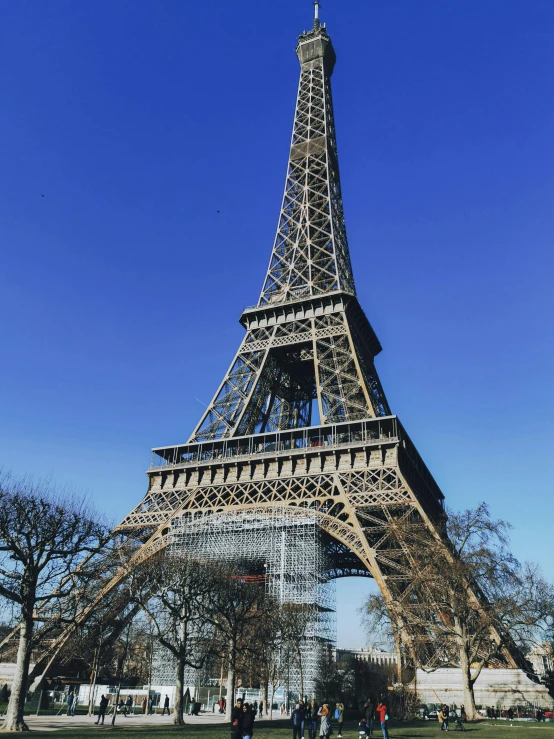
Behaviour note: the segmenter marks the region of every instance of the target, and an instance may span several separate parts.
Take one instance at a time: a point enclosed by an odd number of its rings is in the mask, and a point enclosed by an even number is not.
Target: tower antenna
[[[318,30],[320,26],[319,14],[319,10],[320,4],[319,0],[314,0],[314,30]]]

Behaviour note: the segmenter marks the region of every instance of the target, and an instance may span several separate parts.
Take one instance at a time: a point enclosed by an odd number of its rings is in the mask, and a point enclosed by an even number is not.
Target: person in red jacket
[[[388,717],[387,712],[387,708],[385,703],[380,700],[375,710],[378,717],[380,721],[381,727],[383,734],[383,739],[388,739],[387,722]]]

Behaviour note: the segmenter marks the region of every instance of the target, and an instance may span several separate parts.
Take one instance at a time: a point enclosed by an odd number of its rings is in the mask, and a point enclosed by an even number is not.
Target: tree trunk
[[[469,657],[464,644],[460,644],[460,663],[462,679],[462,684],[464,699],[464,707],[468,720],[474,720],[477,716],[477,712],[475,704],[474,692],[473,688],[474,682],[471,677],[471,669]]]
[[[226,699],[226,718],[229,722],[231,719],[231,715],[235,701],[235,688],[236,666],[236,644],[234,639],[231,639],[229,644],[228,663],[228,671],[226,687],[227,692]]]
[[[178,659],[177,661],[175,691],[175,699],[173,724],[182,725],[185,723],[183,714],[184,712],[183,699],[184,681],[185,663],[184,659]]]
[[[271,687],[271,695],[269,705],[269,715],[271,721],[273,718],[273,707],[272,709],[275,693],[275,680],[272,680]]]
[[[97,659],[98,649],[96,648],[94,653],[91,676],[90,683],[89,698],[89,702],[87,715],[90,717],[94,715],[94,707],[96,687],[97,667]]]
[[[28,681],[29,667],[32,646],[33,624],[32,618],[24,618],[21,624],[16,666],[11,691],[11,696],[9,702],[4,725],[1,731],[27,731],[28,727],[24,720],[24,707]]]
[[[397,664],[396,668],[397,678],[398,683],[402,683],[402,657],[401,640],[399,631],[395,623],[395,625],[393,629],[393,633],[395,645],[395,649]]]
[[[299,673],[299,700],[304,700],[304,685],[303,670],[301,648],[300,642],[299,640],[296,646],[297,648],[297,654]]]
[[[268,688],[268,684],[267,680],[263,679],[261,683],[261,700],[263,705],[262,718],[265,710],[267,716],[267,708]]]

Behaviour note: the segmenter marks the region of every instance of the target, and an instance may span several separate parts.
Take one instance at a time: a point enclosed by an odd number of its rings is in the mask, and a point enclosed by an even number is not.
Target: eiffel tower
[[[169,546],[206,556],[237,558],[258,553],[258,566],[266,565],[274,593],[288,600],[318,600],[321,582],[348,575],[373,576],[408,645],[414,635],[403,619],[403,598],[412,598],[408,545],[397,536],[398,525],[407,520],[418,523],[439,537],[444,518],[444,497],[397,417],[392,415],[373,361],[382,347],[357,298],[348,245],[342,201],[331,86],[336,56],[316,1],[313,29],[300,35],[296,49],[301,69],[284,193],[270,261],[257,304],[245,309],[239,320],[246,332],[226,375],[186,444],[155,449],[146,496],[115,530],[143,541],[133,561],[138,562]],[[333,628],[324,615],[333,610],[333,603],[326,597],[316,604],[320,616],[314,639],[334,641]],[[311,589],[293,581],[296,570],[316,573]],[[254,531],[277,543],[264,550]],[[289,555],[285,565],[280,547]],[[310,532],[315,521],[318,535]]]
[[[261,552],[260,533],[279,532],[257,566],[270,565],[269,577],[283,598],[307,592],[303,583],[291,583],[295,568],[312,569],[324,580],[351,575],[374,577],[407,649],[419,638],[418,629],[407,616],[415,601],[432,610],[431,593],[413,594],[410,545],[399,533],[406,522],[423,529],[437,542],[443,535],[445,498],[396,415],[392,415],[373,361],[383,348],[357,299],[346,233],[341,190],[330,78],[337,60],[329,34],[319,20],[319,4],[316,0],[313,29],[300,35],[296,49],[301,69],[283,200],[269,265],[257,304],[245,309],[239,319],[246,333],[221,384],[186,444],[154,449],[146,496],[114,530],[138,541],[137,551],[76,621],[81,622],[106,593],[123,582],[129,569],[167,547],[199,550],[207,556],[234,556],[229,541],[244,541],[244,532]],[[513,668],[523,665],[517,650],[504,650],[504,665]],[[49,647],[48,666],[68,635],[64,633]],[[298,555],[294,564],[285,558],[290,549]],[[318,635],[333,640],[324,629]],[[324,601],[320,610],[333,610]],[[428,662],[434,659],[431,647]]]
[[[357,298],[344,219],[331,88],[336,55],[316,2],[313,29],[300,35],[296,51],[301,69],[283,199],[269,265],[257,304],[244,310],[239,320],[246,332],[222,382],[186,444],[154,449],[145,498],[115,529],[144,542],[131,562],[138,562],[169,546],[219,557],[236,555],[229,542],[240,538],[240,522],[246,523],[251,540],[257,529],[287,531],[296,522],[295,534],[287,539],[286,548],[315,521],[319,535],[318,544],[302,563],[304,569],[318,569],[324,580],[353,574],[374,577],[407,647],[420,636],[405,614],[413,605],[410,546],[399,533],[404,523],[425,529],[436,541],[442,539],[445,498],[396,415],[392,414],[374,364],[382,347]],[[298,562],[284,569],[272,566],[270,576],[280,590]],[[430,593],[418,594],[417,601],[429,606]],[[516,668],[516,659],[506,651],[506,664]],[[258,565],[272,557],[276,548],[263,554]],[[290,598],[297,592],[294,586],[287,591]]]

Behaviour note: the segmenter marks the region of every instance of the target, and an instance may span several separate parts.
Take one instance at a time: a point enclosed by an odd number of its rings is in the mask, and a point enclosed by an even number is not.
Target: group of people
[[[464,730],[464,722],[468,719],[463,704],[458,711],[452,709],[446,704],[442,704],[437,716],[439,722],[441,726],[441,730],[448,731],[449,729],[449,722],[452,718],[456,725],[455,728]]]
[[[129,694],[124,702],[121,698],[117,707],[117,712],[126,717],[133,713],[133,697]],[[99,705],[99,710],[97,719],[95,724],[104,724],[105,716],[109,703],[108,698],[102,693]],[[154,702],[152,695],[147,699],[145,695],[140,705],[142,714],[153,715]],[[162,715],[167,711],[168,716],[170,713],[169,702],[169,698],[166,694],[164,701]],[[76,702],[73,699],[72,705]],[[69,704],[69,695],[68,697],[68,706]],[[68,713],[69,716],[69,708]]]
[[[383,735],[383,739],[388,739],[388,721],[389,719],[387,706],[384,700],[379,700],[376,705],[373,697],[368,697],[363,707],[364,714],[358,726],[358,731],[359,739],[363,739],[367,736],[373,736],[374,722],[378,722],[380,726]]]
[[[316,739],[319,735],[320,739],[328,739],[333,732],[332,725],[332,717],[337,721],[337,739],[342,739],[342,731],[344,719],[344,705],[341,700],[335,704],[334,713],[330,708],[328,703],[323,703],[319,708],[314,699],[307,705],[301,699],[295,706],[291,714],[291,720],[293,731],[293,739],[305,739],[305,730],[307,725],[309,739]],[[387,726],[388,718],[387,707],[384,701],[379,701],[376,706],[372,698],[368,698],[363,708],[364,714],[358,725],[358,733],[359,739],[363,739],[373,735],[373,723],[376,718],[379,722],[383,735],[383,739],[388,739],[388,731]],[[319,733],[318,730],[318,718],[319,720]]]
[[[448,731],[448,727],[450,716],[450,710],[448,704],[442,704],[439,711],[437,716],[438,720],[441,725],[441,730]]]
[[[309,739],[316,739],[317,733],[317,725],[318,717],[321,717],[321,723],[324,728],[324,733],[319,735],[328,737],[330,732],[325,731],[330,727],[330,721],[329,708],[326,704],[319,709],[314,699],[308,704],[301,700],[295,706],[291,713],[291,721],[293,729],[293,739],[304,739],[304,735],[306,724],[308,728]]]
[[[70,690],[67,696],[67,716],[74,716],[77,705],[77,697],[72,689]]]
[[[253,735],[254,721],[257,714],[258,706],[254,710],[254,704],[250,704],[239,698],[232,710],[231,715],[231,739],[251,739]]]

